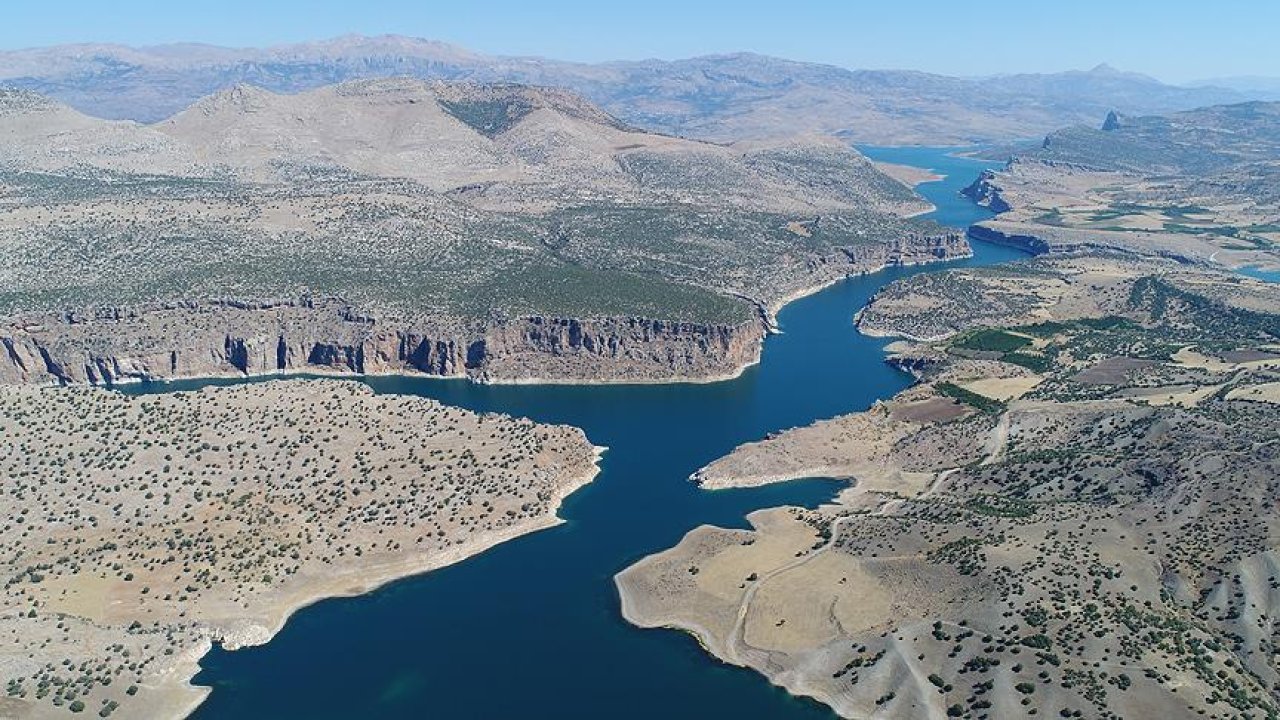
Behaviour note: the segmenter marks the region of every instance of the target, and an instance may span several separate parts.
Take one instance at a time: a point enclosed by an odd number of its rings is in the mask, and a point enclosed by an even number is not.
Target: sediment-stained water
[[[214,688],[196,718],[721,718],[832,718],[826,706],[790,696],[753,671],[721,665],[684,633],[636,629],[621,620],[612,575],[643,556],[670,546],[699,524],[745,527],[744,515],[756,509],[786,504],[816,506],[839,490],[837,482],[812,479],[748,490],[705,492],[688,483],[688,474],[736,446],[774,431],[861,409],[906,387],[912,379],[883,363],[884,340],[863,337],[854,330],[852,316],[881,285],[903,276],[963,265],[998,263],[1023,256],[1013,249],[978,244],[973,259],[935,266],[893,269],[847,281],[787,306],[778,316],[783,333],[767,339],[761,363],[734,380],[709,384],[625,386],[482,386],[459,380],[377,377],[362,380],[379,392],[419,394],[477,411],[502,412],[582,427],[592,442],[609,447],[596,480],[567,499],[560,512],[565,524],[506,543],[456,565],[390,584],[368,595],[322,601],[297,613],[268,645],[229,652],[214,648],[195,681]],[[929,168],[949,177],[919,188],[938,208],[931,218],[960,227],[991,215],[957,194],[988,164],[953,157],[941,148],[865,148],[874,159]],[[127,392],[158,392],[241,381],[198,381],[132,387]]]

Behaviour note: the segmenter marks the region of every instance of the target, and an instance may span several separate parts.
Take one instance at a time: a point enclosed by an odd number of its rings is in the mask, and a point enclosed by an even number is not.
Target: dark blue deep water
[[[744,527],[744,515],[756,509],[786,504],[814,506],[832,497],[839,487],[833,481],[805,480],[751,490],[701,491],[686,481],[691,472],[736,446],[774,431],[861,409],[906,387],[911,379],[883,363],[883,341],[859,336],[851,317],[881,285],[898,278],[944,266],[892,270],[850,280],[785,307],[779,318],[783,333],[767,339],[761,363],[734,381],[700,385],[634,386],[480,386],[465,381],[418,378],[370,378],[362,380],[379,392],[418,394],[477,411],[494,411],[582,427],[594,444],[609,446],[596,480],[567,499],[560,512],[565,524],[509,542],[451,567],[398,581],[363,597],[325,600],[297,613],[268,645],[229,652],[214,648],[195,681],[214,690],[195,716],[201,718],[653,718],[833,718],[823,705],[789,696],[754,672],[719,664],[683,632],[635,629],[622,621],[612,575],[639,558],[677,543],[686,532],[701,524]],[[874,149],[866,149],[875,158],[950,172],[948,180],[919,188],[939,207],[933,218],[958,227],[990,215],[957,194],[986,164],[947,156],[945,149]],[[980,244],[973,259],[947,265],[992,264],[1021,256],[1014,250]],[[220,382],[203,381],[137,387],[130,392],[172,391]]]

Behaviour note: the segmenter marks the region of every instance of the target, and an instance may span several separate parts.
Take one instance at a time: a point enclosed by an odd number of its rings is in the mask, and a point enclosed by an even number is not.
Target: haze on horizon
[[[98,42],[142,46],[187,41],[234,47],[263,46],[320,40],[348,34],[399,34],[449,42],[479,52],[500,55],[530,55],[589,62],[654,58],[669,59],[743,51],[854,68],[894,68],[964,76],[1087,69],[1102,63],[1180,84],[1233,76],[1280,77],[1280,53],[1263,53],[1280,23],[1280,4],[1224,0],[1209,6],[1182,0],[1125,2],[1082,0],[1069,6],[993,0],[976,12],[972,6],[937,0],[910,3],[713,1],[694,4],[660,0],[618,8],[607,4],[552,0],[534,8],[514,0],[435,6],[404,0],[371,0],[355,5],[337,0],[282,0],[269,4],[248,0],[187,4],[149,0],[128,0],[107,4],[84,0],[62,0],[10,8],[0,32],[0,48],[9,50],[69,43]]]

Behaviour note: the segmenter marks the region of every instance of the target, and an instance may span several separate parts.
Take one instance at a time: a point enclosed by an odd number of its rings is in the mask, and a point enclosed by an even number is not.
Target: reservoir
[[[628,386],[485,386],[462,381],[395,376],[361,379],[378,392],[422,395],[475,411],[505,413],[582,427],[592,443],[609,447],[595,481],[568,498],[561,509],[562,525],[508,542],[453,566],[395,582],[365,596],[324,600],[296,613],[270,644],[229,652],[214,648],[194,682],[214,689],[194,716],[200,718],[645,718],[834,718],[824,705],[790,696],[753,671],[722,665],[683,632],[634,628],[622,620],[612,575],[644,556],[669,547],[699,524],[746,527],[744,516],[755,509],[789,504],[813,507],[832,497],[840,486],[831,480],[805,480],[746,490],[702,491],[687,481],[693,471],[739,445],[778,430],[869,407],[910,385],[911,377],[883,363],[885,340],[863,337],[853,327],[852,316],[882,285],[907,275],[958,266],[995,264],[1024,256],[1014,249],[975,243],[973,259],[931,266],[893,269],[849,280],[788,305],[778,314],[782,333],[767,338],[761,362],[736,379],[719,383]],[[953,157],[946,148],[862,148],[873,159],[927,168],[948,177],[918,188],[938,209],[928,217],[960,228],[991,215],[957,193],[991,163]],[[164,392],[246,380],[209,380],[129,387],[127,393]]]

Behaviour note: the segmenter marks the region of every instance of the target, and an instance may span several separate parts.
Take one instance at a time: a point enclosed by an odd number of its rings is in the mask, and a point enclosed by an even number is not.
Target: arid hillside
[[[1224,273],[1115,255],[1050,258],[1002,267],[924,274],[889,286],[861,315],[863,329],[924,339],[893,344],[889,362],[916,373],[921,383],[865,412],[837,417],[741,446],[693,476],[705,488],[748,486],[804,477],[847,477],[852,484],[835,503],[813,511],[781,507],[751,515],[754,530],[696,528],[673,548],[645,559],[617,576],[625,616],[642,627],[673,626],[696,634],[711,653],[726,661],[756,669],[793,692],[817,697],[845,717],[1270,717],[1277,711],[1277,539],[1277,429],[1280,425],[1280,287]]]
[[[786,298],[833,280],[889,264],[946,259],[969,251],[964,238],[910,217],[929,208],[910,188],[882,173],[856,151],[827,137],[728,146],[639,131],[566,91],[511,85],[448,84],[397,78],[353,81],[287,96],[244,85],[214,94],[157,126],[95,119],[28,91],[0,92],[0,315],[10,316],[9,355],[9,377],[72,380],[174,376],[180,366],[206,375],[247,371],[229,349],[234,345],[296,345],[296,362],[273,356],[261,369],[403,370],[509,379],[533,377],[594,380],[720,377],[754,360],[768,315]],[[203,337],[193,345],[163,329],[187,303],[230,302],[245,308],[324,304],[347,307],[338,321],[321,312],[309,326],[294,312],[287,326],[275,313],[235,312],[206,327],[211,314],[195,312],[180,326]],[[444,361],[423,358],[409,338],[427,338]],[[15,360],[23,354],[37,359],[38,369]]]

